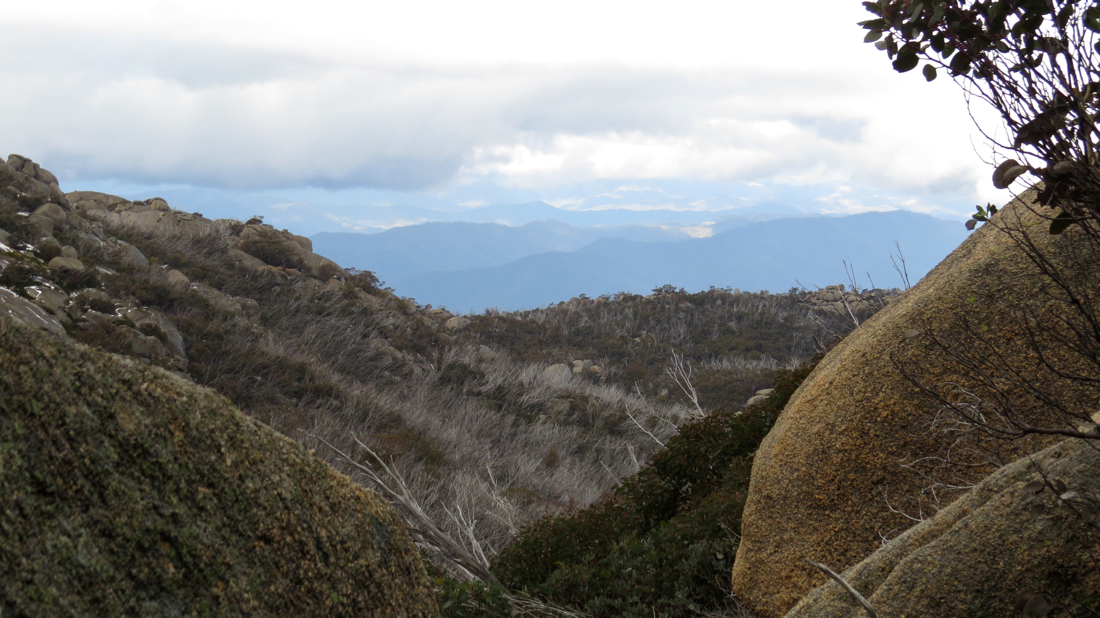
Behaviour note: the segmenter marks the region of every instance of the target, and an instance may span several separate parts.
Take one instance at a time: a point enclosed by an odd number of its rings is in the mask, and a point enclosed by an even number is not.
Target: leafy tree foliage
[[[922,73],[930,82],[944,69],[962,86],[968,97],[987,103],[1002,117],[1005,133],[982,127],[987,139],[1002,151],[1020,158],[1007,158],[994,170],[993,183],[1003,189],[1028,172],[1044,183],[1039,202],[1059,209],[1051,218],[1050,232],[1059,233],[1075,222],[1097,218],[1100,193],[1097,146],[1100,135],[1096,122],[1100,92],[1100,68],[1096,65],[1100,46],[1100,5],[1082,0],[879,0],[862,3],[876,18],[860,23],[868,32],[866,39],[888,54],[898,72],[908,72],[924,62]],[[988,218],[989,213],[980,208],[968,227]]]

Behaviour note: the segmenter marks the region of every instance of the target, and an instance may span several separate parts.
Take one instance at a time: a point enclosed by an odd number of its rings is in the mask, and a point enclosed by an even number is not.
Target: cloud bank
[[[181,185],[238,191],[285,190],[306,187],[335,191],[360,189],[462,196],[469,203],[492,200],[510,192],[591,203],[592,194],[571,196],[561,188],[620,181],[764,184],[824,188],[814,200],[818,209],[839,212],[902,206],[956,211],[959,203],[995,198],[961,95],[947,79],[929,85],[911,75],[897,76],[873,49],[859,47],[858,13],[844,12],[835,32],[799,23],[791,35],[814,33],[798,50],[769,54],[767,33],[741,34],[763,44],[726,43],[734,53],[724,63],[675,56],[667,63],[616,58],[613,42],[648,37],[659,41],[662,31],[609,34],[588,63],[568,55],[558,63],[546,50],[513,53],[470,42],[468,57],[450,61],[445,46],[424,51],[392,50],[383,34],[359,47],[330,44],[317,32],[300,44],[275,45],[276,37],[294,15],[277,4],[266,7],[269,30],[249,30],[238,36],[180,17],[197,30],[154,31],[83,22],[76,19],[46,23],[31,9],[0,29],[7,48],[0,76],[10,95],[0,98],[0,146],[44,162],[68,184],[108,180],[135,185]],[[137,25],[165,19],[160,13],[134,17]],[[301,32],[316,30],[316,20],[305,19]],[[862,197],[853,198],[838,188],[854,186]],[[335,25],[333,39],[351,35]]]

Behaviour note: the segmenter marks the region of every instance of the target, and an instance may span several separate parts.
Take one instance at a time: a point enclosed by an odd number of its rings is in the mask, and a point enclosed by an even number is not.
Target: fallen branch
[[[869,602],[839,575],[823,564],[807,559],[807,562],[821,571],[835,581],[860,605],[866,610],[869,618],[877,618],[877,614]]]
[[[375,452],[356,437],[352,436],[355,441],[382,469],[389,478],[389,482],[371,468],[361,464],[342,451],[318,436],[311,434],[306,434],[330,448],[342,459],[363,473],[372,481],[373,485],[406,514],[406,527],[417,540],[434,548],[446,559],[468,575],[486,584],[501,584],[490,571],[486,560],[479,559],[484,557],[484,552],[478,551],[479,557],[475,557],[460,544],[439,528],[425,512],[410,491],[404,479],[397,470],[380,458]]]

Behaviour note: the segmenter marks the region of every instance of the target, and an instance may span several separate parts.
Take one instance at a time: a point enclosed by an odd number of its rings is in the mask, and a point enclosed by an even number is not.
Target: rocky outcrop
[[[96,220],[112,226],[131,226],[147,229],[154,229],[170,233],[205,234],[213,232],[219,224],[196,213],[189,213],[173,210],[162,197],[139,201],[132,201],[116,196],[91,191],[78,191],[67,194],[78,215],[87,219]]]
[[[15,293],[5,288],[0,288],[0,322],[5,321],[15,322],[30,327],[60,333],[64,333],[64,328],[60,321],[50,312],[19,296]]]
[[[395,512],[378,497],[330,468],[296,443],[239,413],[222,397],[159,370],[20,326],[0,321],[0,442],[4,464],[0,468],[0,604],[6,615],[75,616],[91,615],[354,616],[437,616],[438,608],[418,553]]]
[[[841,576],[867,599],[879,615],[949,618],[1000,618],[1006,616],[1087,616],[1100,612],[1100,570],[1097,563],[1100,535],[1096,522],[1100,511],[1100,450],[1080,440],[1069,440],[1000,469],[948,507],[897,537]],[[831,582],[812,591],[787,614],[787,618],[856,618],[866,614],[837,583]]]
[[[1020,315],[1065,310],[1046,289],[1047,281],[1006,234],[989,224],[976,232],[931,273],[840,342],[818,365],[792,398],[755,455],[732,582],[735,595],[760,617],[783,616],[799,599],[826,579],[805,561],[813,559],[839,571],[850,567],[913,524],[905,515],[929,514],[960,495],[946,488],[980,480],[993,467],[963,468],[938,464],[966,453],[966,446],[955,443],[963,435],[936,424],[941,407],[922,387],[961,397],[964,390],[991,401],[994,396],[1012,397],[1033,421],[1050,413],[1011,374],[1027,376],[1066,409],[1081,412],[1095,406],[1095,392],[1059,378],[1036,364],[1037,355]],[[1038,232],[1031,237],[1049,255],[1069,255],[1074,233],[1053,237],[1046,233],[1043,222],[1019,201],[999,212],[998,221]],[[1009,461],[1046,445],[1038,439],[987,444],[993,457]],[[993,394],[972,369],[959,362],[962,356],[981,364],[990,376],[1002,376],[1003,393]],[[1039,342],[1048,361],[1078,370],[1066,348]]]
[[[15,154],[11,154],[5,163],[0,163],[3,167],[0,172],[8,172],[17,176],[17,180],[10,186],[14,188],[12,195],[21,199],[42,202],[51,202],[71,210],[69,203],[59,186],[58,178],[28,158]]]

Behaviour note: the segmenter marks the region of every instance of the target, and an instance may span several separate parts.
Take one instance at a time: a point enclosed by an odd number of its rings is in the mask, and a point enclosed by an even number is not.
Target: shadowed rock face
[[[27,616],[438,616],[438,609],[420,558],[396,513],[379,498],[329,467],[292,441],[237,412],[223,397],[157,369],[73,343],[61,337],[0,320],[0,549],[0,614]]]
[[[935,516],[915,526],[842,575],[846,581],[867,598],[880,616],[918,616],[990,618],[1019,615],[1042,616],[1042,608],[1049,608],[1051,616],[1093,616],[1100,607],[1100,553],[1100,528],[1094,519],[1100,494],[1100,449],[1074,438],[1004,467]],[[787,618],[853,618],[866,615],[834,581],[814,590],[787,614]]]
[[[734,593],[761,617],[781,616],[826,578],[805,562],[809,557],[839,572],[859,562],[880,546],[884,538],[894,538],[914,523],[896,510],[915,515],[933,513],[961,495],[945,487],[978,482],[995,468],[943,466],[928,457],[968,457],[969,442],[954,445],[962,433],[945,430],[942,406],[920,386],[956,397],[963,388],[985,398],[991,394],[971,369],[959,363],[957,354],[971,354],[989,375],[999,376],[1006,391],[1034,421],[1050,414],[1048,407],[1029,397],[1007,375],[1016,370],[1037,382],[1060,406],[1081,413],[1094,407],[1096,392],[1058,378],[1038,365],[1036,351],[1029,343],[1024,316],[1029,312],[1047,318],[1066,309],[1053,299],[1044,278],[1004,232],[986,224],[919,283],[847,337],[825,357],[793,397],[756,454],[732,581]],[[1035,231],[1034,239],[1053,255],[1069,255],[1077,246],[1071,233],[1051,238],[1043,221],[1017,202],[997,215],[997,222]],[[1010,443],[988,441],[983,447],[993,456],[1008,462],[1051,443],[1031,438]],[[1073,369],[1096,373],[1047,340],[1039,333],[1040,347],[1051,361]]]

